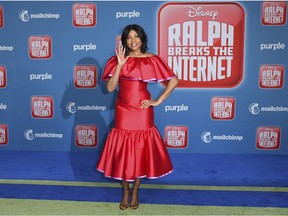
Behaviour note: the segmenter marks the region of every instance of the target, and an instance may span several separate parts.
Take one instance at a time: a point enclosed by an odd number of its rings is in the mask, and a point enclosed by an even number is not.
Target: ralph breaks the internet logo
[[[180,80],[178,87],[183,88],[231,88],[236,86],[242,81],[243,73],[244,33],[245,14],[242,7],[236,3],[167,3],[161,7],[158,13],[158,53],[168,64]]]

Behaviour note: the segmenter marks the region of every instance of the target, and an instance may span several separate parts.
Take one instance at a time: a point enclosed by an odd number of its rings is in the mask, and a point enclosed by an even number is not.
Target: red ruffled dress
[[[133,181],[137,178],[141,178],[145,177],[151,179],[158,178],[170,173],[173,169],[172,164],[163,140],[158,130],[154,124],[154,114],[153,107],[142,109],[140,106],[141,101],[152,98],[147,88],[148,82],[158,82],[171,79],[176,75],[173,72],[165,62],[157,55],[147,57],[129,57],[126,63],[123,67],[120,73],[119,86],[119,90],[115,108],[115,125],[109,133],[97,166],[97,170],[104,173],[104,176],[120,180]],[[102,81],[107,81],[114,73],[118,61],[115,55],[108,60],[102,77]]]

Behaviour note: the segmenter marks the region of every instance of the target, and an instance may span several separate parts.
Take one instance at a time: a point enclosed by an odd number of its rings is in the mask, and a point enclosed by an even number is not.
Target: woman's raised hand
[[[129,57],[130,56],[125,56],[126,49],[122,46],[120,46],[118,50],[119,51],[115,50],[115,52],[117,57],[118,63],[118,65],[122,67],[126,62]]]

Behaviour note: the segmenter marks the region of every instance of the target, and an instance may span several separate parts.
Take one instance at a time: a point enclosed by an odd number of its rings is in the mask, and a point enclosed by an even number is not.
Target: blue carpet
[[[284,187],[288,187],[288,157],[285,155],[244,155],[194,154],[170,154],[174,168],[174,171],[169,175],[163,178],[155,180],[144,180],[143,183],[156,184],[196,185],[239,186],[255,186]],[[79,181],[102,182],[111,181],[95,170],[95,166],[98,160],[96,152],[50,152],[0,151],[0,179],[22,179],[45,180]]]
[[[172,189],[150,188],[141,188],[141,203],[166,204],[197,205],[204,206],[228,206],[273,207],[288,208],[288,160],[286,155],[221,155],[217,154],[213,155],[199,154],[192,155],[184,154],[170,154],[174,167],[173,173],[163,178],[155,180],[142,180],[143,185],[175,185]],[[80,182],[118,183],[118,181],[105,178],[102,173],[96,171],[95,166],[97,162],[97,154],[93,152],[50,152],[0,151],[0,180],[11,180],[11,184],[4,181],[0,182],[0,198],[32,199],[55,200],[82,201],[105,202],[119,202],[121,191],[120,187],[90,186],[83,186]],[[71,185],[35,184],[30,180],[42,180],[74,182],[79,182],[80,184],[75,186]],[[185,185],[192,186],[192,188],[185,190],[180,190],[176,186],[181,186]],[[248,190],[234,190],[236,186],[252,188]],[[211,186],[225,186],[225,190],[209,187]],[[193,189],[194,186],[203,186],[209,189]],[[13,182],[12,180],[29,180],[25,184],[17,181]],[[257,187],[271,188],[263,191],[257,190]],[[274,188],[282,188],[279,192]]]

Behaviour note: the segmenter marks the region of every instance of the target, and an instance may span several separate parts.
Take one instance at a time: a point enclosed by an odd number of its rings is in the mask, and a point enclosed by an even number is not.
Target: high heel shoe
[[[138,188],[133,188],[132,193],[132,198],[130,206],[131,209],[136,210],[139,206],[139,199],[138,192]]]
[[[122,210],[126,210],[129,206],[129,200],[130,190],[128,187],[127,189],[123,188],[123,191],[122,200],[119,206],[120,209]],[[123,204],[123,200],[125,202],[127,199],[127,204]]]

